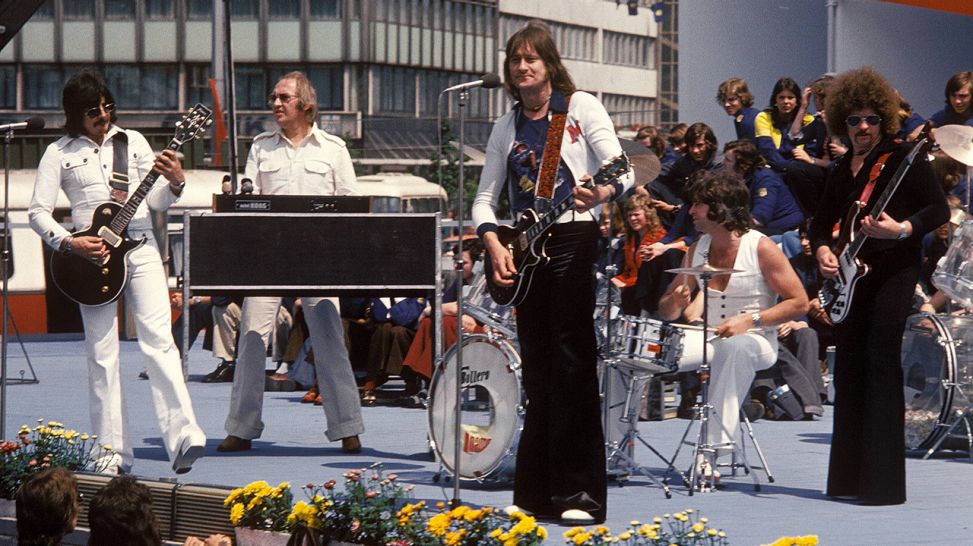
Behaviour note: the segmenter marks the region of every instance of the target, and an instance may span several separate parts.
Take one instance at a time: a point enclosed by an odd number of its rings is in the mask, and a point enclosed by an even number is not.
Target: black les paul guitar
[[[125,204],[107,202],[96,207],[90,227],[86,230],[74,233],[75,237],[92,236],[101,238],[108,252],[101,261],[93,261],[73,253],[67,254],[56,252],[51,256],[51,273],[56,286],[68,297],[78,303],[93,306],[108,304],[118,298],[125,287],[128,277],[127,254],[144,244],[145,239],[133,240],[128,237],[127,228],[137,209],[160,175],[156,170],[152,169]],[[212,110],[199,103],[176,125],[175,135],[166,148],[176,151],[184,144],[198,137],[211,122]]]
[[[525,211],[514,226],[499,225],[497,232],[498,239],[512,254],[516,273],[513,278],[514,284],[510,286],[500,286],[494,282],[492,262],[489,258],[484,261],[484,272],[487,282],[487,288],[493,300],[499,305],[510,306],[519,305],[527,296],[536,267],[547,263],[550,259],[545,255],[544,247],[550,235],[549,230],[563,214],[575,208],[574,196],[570,194],[552,206],[551,210],[544,214],[539,214],[530,208]],[[630,171],[629,160],[624,153],[604,164],[585,186],[589,188],[595,185],[605,185]]]

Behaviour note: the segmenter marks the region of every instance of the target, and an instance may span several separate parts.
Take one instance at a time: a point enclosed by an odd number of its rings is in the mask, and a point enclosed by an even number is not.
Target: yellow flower
[[[579,527],[574,527],[563,533],[564,539],[569,539],[578,534],[583,532],[585,528]]]
[[[582,532],[574,535],[573,540],[574,544],[579,546],[588,542],[591,538],[591,533],[586,532]]]
[[[634,534],[630,531],[626,531],[622,533],[617,537],[620,540],[629,540],[633,535]]]
[[[490,538],[500,538],[503,534],[503,529],[501,528],[497,528],[492,531],[489,535]],[[506,540],[502,538],[501,538],[501,540]]]
[[[603,526],[599,526],[595,528],[594,533],[599,536],[602,536],[608,534],[609,530],[607,527]]]
[[[446,514],[437,514],[429,519],[427,522],[427,529],[433,536],[440,537],[444,535],[452,519]]]
[[[710,528],[709,530],[708,528],[707,534],[712,537],[717,535],[717,530],[714,528]]]
[[[230,494],[229,494],[224,501],[224,506],[228,506],[234,502],[242,493],[243,495],[243,489],[239,488],[232,490]]]
[[[548,535],[546,528],[539,526],[538,526],[536,531],[538,536],[542,541],[547,539]]]
[[[520,535],[525,535],[530,533],[537,527],[536,520],[532,517],[525,516],[517,524],[512,527],[510,532]]]
[[[235,526],[240,522],[243,517],[244,513],[244,507],[242,503],[237,503],[232,506],[230,513],[230,519],[231,523]]]
[[[696,532],[698,533],[703,531],[705,527],[703,523],[701,522],[697,522],[691,526],[692,531]]]

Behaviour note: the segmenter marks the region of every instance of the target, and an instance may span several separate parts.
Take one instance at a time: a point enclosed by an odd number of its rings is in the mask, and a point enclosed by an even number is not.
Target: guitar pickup
[[[102,226],[98,231],[98,235],[108,244],[115,248],[119,247],[123,240],[121,236],[118,235],[113,232],[107,226]]]

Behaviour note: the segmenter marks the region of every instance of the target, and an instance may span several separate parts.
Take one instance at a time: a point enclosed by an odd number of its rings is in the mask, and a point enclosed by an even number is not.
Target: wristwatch
[[[756,329],[761,327],[761,317],[759,312],[753,312],[751,315],[753,325]]]
[[[902,240],[907,238],[908,237],[906,225],[903,221],[902,223],[899,224],[900,230],[900,232],[898,236],[897,235],[897,240]]]

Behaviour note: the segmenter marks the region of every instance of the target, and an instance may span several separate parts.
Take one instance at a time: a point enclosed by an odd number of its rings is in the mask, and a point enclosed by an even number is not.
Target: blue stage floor
[[[673,498],[666,500],[661,489],[636,475],[622,487],[612,484],[609,491],[608,527],[619,531],[632,520],[650,521],[653,516],[692,508],[710,519],[711,524],[726,530],[732,545],[765,545],[784,535],[817,534],[822,545],[934,544],[973,545],[973,511],[970,506],[973,489],[973,467],[963,455],[907,460],[909,502],[895,507],[870,507],[829,500],[824,495],[831,428],[830,406],[823,419],[812,422],[758,422],[753,425],[777,481],[756,494],[748,477],[724,477],[725,490],[688,496],[683,487],[673,487]],[[405,482],[415,484],[416,497],[435,501],[452,499],[452,485],[432,483],[437,466],[428,455],[426,411],[382,406],[363,408],[366,425],[363,453],[352,456],[343,454],[338,443],[328,443],[323,435],[324,419],[321,408],[299,403],[300,393],[265,393],[264,413],[265,433],[246,454],[218,454],[215,448],[225,435],[223,427],[230,396],[230,384],[202,384],[198,379],[216,366],[213,357],[197,347],[191,352],[189,388],[200,423],[209,437],[206,456],[180,481],[237,486],[260,479],[273,483],[290,480],[299,499],[301,484],[338,479],[344,471],[382,461]],[[21,423],[33,426],[38,418],[53,419],[79,431],[89,431],[84,347],[80,341],[35,341],[25,344],[40,384],[7,386],[7,438],[13,437]],[[147,478],[174,477],[164,451],[150,401],[149,382],[137,379],[143,361],[135,342],[123,342],[122,347],[123,381],[137,458],[133,472]],[[641,422],[640,431],[654,447],[668,456],[674,451],[688,421]],[[512,501],[510,486],[473,489],[464,484],[462,502],[503,507]],[[16,378],[27,368],[19,346],[13,339],[8,352],[8,376]],[[639,462],[661,472],[662,462],[640,445],[635,455]],[[550,544],[561,544],[564,528],[547,523]],[[688,466],[688,455],[684,449],[679,465]]]

